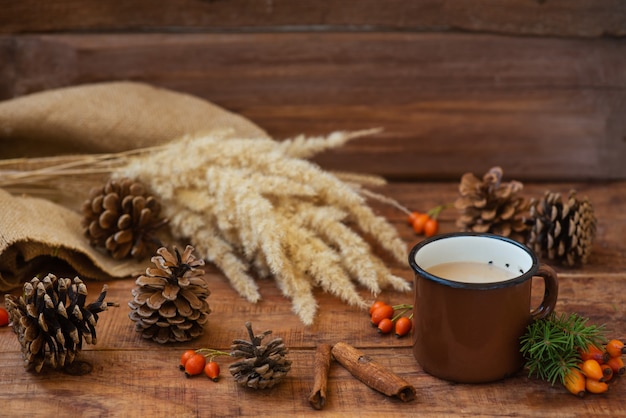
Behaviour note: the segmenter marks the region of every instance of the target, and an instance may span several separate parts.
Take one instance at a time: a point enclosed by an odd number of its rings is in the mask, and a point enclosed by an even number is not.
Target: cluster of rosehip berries
[[[230,353],[212,349],[204,348],[195,350],[193,349],[186,350],[181,357],[179,367],[182,372],[183,370],[187,378],[204,373],[207,377],[216,382],[218,381],[220,373],[220,367],[213,357],[225,355],[229,357]]]
[[[449,205],[439,205],[425,212],[420,212],[416,211],[410,212],[407,208],[407,221],[412,227],[415,233],[419,235],[423,235],[426,237],[431,237],[437,234],[439,230],[439,224],[438,217],[441,211],[451,206]]]
[[[412,325],[412,313],[407,318],[406,314],[414,308],[411,304],[390,305],[380,301],[376,301],[371,305],[369,310],[371,322],[373,326],[377,327],[379,333],[384,334],[390,334],[393,330],[397,337],[402,337],[406,335],[411,331]]]
[[[615,376],[620,376],[626,373],[626,369],[622,357],[626,352],[626,347],[621,340],[612,339],[602,348],[592,345],[588,346],[585,350],[578,350],[581,358],[581,363],[578,367],[570,369],[564,380],[565,387],[572,393],[578,396],[583,396],[586,392],[595,393],[605,393],[609,388],[608,382]]]

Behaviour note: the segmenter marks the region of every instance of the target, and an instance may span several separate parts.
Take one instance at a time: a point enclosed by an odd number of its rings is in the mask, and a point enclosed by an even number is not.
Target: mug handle
[[[554,310],[556,304],[558,293],[558,281],[557,274],[554,269],[546,265],[541,264],[535,276],[543,277],[545,287],[543,299],[540,305],[535,310],[531,311],[531,317],[533,321],[545,318]]]

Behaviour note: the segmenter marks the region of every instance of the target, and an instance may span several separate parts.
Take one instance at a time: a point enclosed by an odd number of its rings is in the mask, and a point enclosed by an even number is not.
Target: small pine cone
[[[282,380],[290,370],[292,362],[285,357],[288,352],[287,348],[283,342],[282,338],[274,338],[266,345],[261,345],[263,338],[273,332],[269,330],[258,336],[254,335],[250,322],[245,323],[251,341],[241,340],[234,340],[231,349],[230,356],[242,359],[232,363],[229,367],[229,371],[240,385],[258,389],[271,388]]]
[[[142,184],[127,178],[117,180],[109,180],[104,187],[92,188],[89,198],[83,204],[82,210],[83,214],[82,227],[92,246],[105,248],[114,259],[122,259],[130,256],[136,259],[142,259],[156,250],[161,244],[154,235],[156,231],[168,222],[159,216],[162,207],[156,198],[146,193]]]
[[[210,294],[208,287],[202,276],[205,274],[204,270],[196,268],[204,265],[204,260],[198,259],[192,254],[195,248],[188,245],[182,255],[175,247],[175,257],[164,246],[157,250],[158,256],[153,256],[151,260],[157,268],[147,268],[146,273],[138,277],[136,281],[136,286],[132,291],[133,298],[129,303],[131,310],[128,317],[136,323],[136,330],[142,332],[142,336],[162,344],[169,342],[188,341],[201,335],[204,331],[203,326],[207,321],[210,309],[206,299]]]
[[[483,233],[488,232],[524,241],[528,227],[525,221],[525,215],[529,208],[529,204],[526,199],[517,195],[523,188],[523,184],[517,181],[501,182],[503,172],[500,167],[493,167],[480,179],[471,173],[463,174],[459,188],[460,196],[455,202],[455,207],[461,211],[461,215],[457,220],[457,226],[463,230]]]
[[[11,295],[5,295],[5,303],[10,316],[13,329],[21,345],[26,368],[40,372],[45,364],[55,368],[62,368],[72,364],[77,354],[82,348],[83,340],[89,344],[96,344],[96,326],[99,313],[116,304],[104,302],[107,291],[106,283],[97,299],[85,307],[88,287],[77,277],[72,280],[68,278],[57,278],[54,274],[49,274],[43,279],[34,278],[23,285],[23,294],[18,298]]]
[[[578,263],[585,264],[591,252],[592,244],[596,230],[596,221],[592,205],[586,197],[583,201],[577,199],[575,191],[571,191],[565,204],[559,193],[546,192],[542,200],[531,202],[530,215],[531,229],[527,245],[538,254],[551,260],[559,261],[566,265],[573,266]]]

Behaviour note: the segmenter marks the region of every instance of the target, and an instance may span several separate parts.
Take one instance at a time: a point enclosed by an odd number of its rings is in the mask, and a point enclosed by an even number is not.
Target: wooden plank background
[[[125,2],[76,0],[50,2],[4,1],[0,17],[0,100],[52,88],[112,80],[141,81],[196,95],[250,118],[277,139],[298,135],[381,126],[384,132],[319,157],[317,161],[327,168],[378,173],[392,180],[456,180],[466,170],[481,174],[494,165],[502,165],[508,177],[524,180],[597,180],[626,178],[626,68],[626,2],[617,0],[535,1],[519,0],[506,2],[481,0],[454,3],[438,0],[421,2],[357,0],[252,1],[246,0],[179,0],[156,4],[145,0]]]
[[[493,32],[505,34],[524,35],[589,37],[626,35],[626,9],[623,0],[468,0],[459,3],[442,0],[409,1],[403,0],[262,0],[173,0],[157,4],[150,0],[132,0],[121,3],[114,0],[58,0],[54,2],[38,2],[34,0],[5,0],[0,18],[0,32],[117,31],[143,31],[246,30],[298,31],[355,30],[369,31],[388,30]]]

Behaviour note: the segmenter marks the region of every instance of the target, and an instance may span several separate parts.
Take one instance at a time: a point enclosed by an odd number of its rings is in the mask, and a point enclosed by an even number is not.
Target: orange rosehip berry
[[[421,213],[416,211],[409,213],[407,219],[409,225],[412,225],[414,221],[417,217],[421,215]]]
[[[8,325],[10,321],[9,314],[7,310],[3,308],[0,307],[0,327],[3,327]]]
[[[382,334],[387,334],[391,332],[393,328],[393,323],[390,318],[383,318],[379,323],[377,329],[378,327],[378,332]]]
[[[615,339],[613,339],[606,344],[606,350],[608,354],[612,357],[619,357],[624,354],[626,354],[626,347],[622,341]]]
[[[605,363],[609,359],[609,355],[607,352],[595,345],[590,345],[583,349],[579,350],[580,355],[582,360],[585,361],[591,359],[593,359],[597,361],[601,364]]]
[[[207,376],[208,377],[215,382],[217,382],[219,378],[220,372],[220,367],[218,363],[214,361],[208,361],[204,367],[204,371]]]
[[[439,229],[439,223],[437,219],[431,218],[425,222],[423,229],[425,237],[431,237],[437,234],[437,233]]]
[[[583,362],[581,366],[581,372],[589,379],[597,380],[601,380],[603,376],[603,373],[599,363],[596,360],[590,359]]]
[[[622,375],[626,372],[626,368],[623,361],[621,357],[612,357],[605,363],[610,366],[613,371],[613,374],[618,376]]]
[[[373,311],[371,317],[371,321],[373,325],[378,326],[381,320],[385,318],[391,319],[394,311],[393,307],[388,305],[384,305],[379,307]]]
[[[412,320],[409,318],[404,316],[399,318],[398,318],[395,325],[395,333],[396,337],[402,337],[408,334],[410,331],[412,327]]]
[[[185,369],[185,375],[188,377],[200,374],[202,373],[205,367],[206,363],[206,357],[201,354],[195,354],[186,361],[184,369]]]
[[[586,377],[577,369],[573,368],[569,370],[565,376],[563,384],[569,392],[577,396],[582,397],[584,396],[586,389]]]
[[[370,306],[369,310],[369,314],[372,315],[373,311],[379,307],[387,305],[385,302],[381,301],[376,301]]]
[[[585,384],[585,388],[588,392],[596,394],[605,393],[608,389],[608,384],[605,382],[587,378]]]
[[[419,216],[415,217],[415,218],[412,223],[412,227],[415,233],[417,234],[421,234],[424,232],[424,228],[426,223],[429,219],[431,219],[429,215],[427,214],[420,214]]]
[[[184,370],[185,369],[185,365],[189,358],[196,354],[196,351],[192,349],[189,349],[184,352],[181,357],[179,366],[180,370]]]
[[[613,369],[607,364],[601,364],[601,368],[603,372],[603,381],[607,382],[611,380],[613,376]]]

